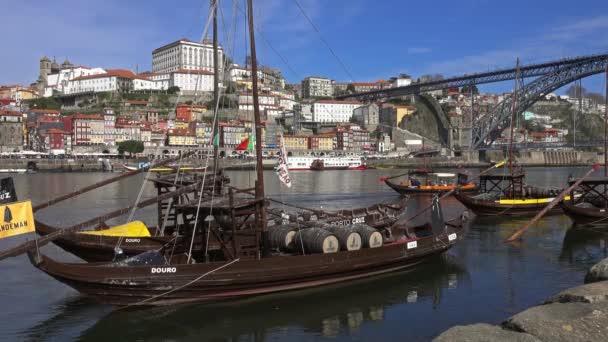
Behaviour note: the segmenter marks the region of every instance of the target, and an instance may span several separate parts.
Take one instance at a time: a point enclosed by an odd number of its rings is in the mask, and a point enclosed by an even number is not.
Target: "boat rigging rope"
[[[146,185],[152,170],[150,166],[146,173],[139,192],[132,210],[131,211],[127,220],[127,222],[131,222],[134,216],[144,191]],[[124,240],[124,236],[120,236],[115,247],[115,257],[119,254],[120,250],[120,246]],[[211,13],[214,13],[210,10],[207,20],[203,34],[203,37],[205,37],[207,33],[212,17]],[[156,147],[153,159],[152,161],[159,158],[161,146],[159,143]],[[181,98],[182,94],[180,91],[176,100],[175,105],[173,108],[174,113]],[[183,154],[180,154],[179,159],[179,165],[181,165]],[[219,0],[212,3],[211,9],[218,5],[216,4]],[[197,80],[195,91],[198,87],[199,80]],[[201,76],[199,74],[199,79]],[[167,134],[165,132],[165,137]]]
[[[187,264],[190,263],[192,256],[192,250],[194,245],[194,241],[200,213],[200,208],[202,201],[207,173],[205,172],[203,176],[203,179],[199,193],[197,208],[195,216],[194,224],[192,228],[191,239],[188,254]],[[215,101],[214,106],[214,110],[213,127],[216,127],[216,125],[219,120],[219,105],[222,92],[221,86],[218,90],[218,97]],[[218,170],[214,169],[212,189],[211,193],[210,210],[209,215],[212,215],[215,195],[216,182],[218,174]],[[205,248],[205,256],[207,256],[211,224],[211,221],[209,221],[207,229]],[[223,66],[224,73],[229,72],[228,59],[224,59]],[[231,46],[230,39],[234,40],[233,34],[228,33],[228,42],[227,46]],[[210,157],[210,153],[207,153],[205,164],[208,168]],[[213,2],[217,7],[218,0]],[[222,23],[224,19],[222,15]],[[215,133],[219,135],[219,131]],[[212,143],[209,147],[213,147]],[[218,74],[213,77],[218,77]],[[210,9],[213,11],[213,7]],[[221,6],[220,8],[220,14],[221,12]],[[225,23],[223,26],[225,29]]]
[[[192,280],[182,285],[160,294],[153,296],[132,304],[127,305],[125,308],[142,305],[148,302],[167,295],[182,289],[193,284],[194,283],[209,275],[227,267],[228,267],[237,262],[240,261],[240,258],[237,258],[219,267],[207,272]]]
[[[350,78],[352,83],[355,79],[348,69],[343,61],[342,61],[324,38],[317,26],[314,24],[301,5],[298,0],[293,0],[303,16],[317,33],[319,37],[323,44],[327,47],[330,52],[338,62],[344,71]]]

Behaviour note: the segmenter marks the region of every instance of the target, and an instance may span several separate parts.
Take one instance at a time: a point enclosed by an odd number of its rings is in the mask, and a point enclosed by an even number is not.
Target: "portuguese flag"
[[[254,149],[255,141],[255,137],[252,135],[251,135],[245,139],[237,146],[235,150],[240,151],[245,151],[245,150],[249,151],[253,151]]]

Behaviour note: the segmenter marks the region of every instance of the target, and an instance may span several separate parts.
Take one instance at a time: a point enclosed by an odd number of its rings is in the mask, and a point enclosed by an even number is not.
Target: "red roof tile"
[[[71,116],[72,120],[80,119],[83,120],[104,120],[102,115],[98,114],[75,114]]]

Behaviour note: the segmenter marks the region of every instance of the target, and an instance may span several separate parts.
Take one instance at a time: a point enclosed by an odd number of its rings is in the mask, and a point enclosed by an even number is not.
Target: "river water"
[[[425,341],[454,325],[480,322],[499,323],[515,313],[540,302],[560,290],[581,284],[587,269],[607,255],[608,234],[573,229],[570,220],[561,214],[544,218],[526,234],[520,243],[508,245],[501,242],[526,221],[506,218],[475,218],[465,239],[445,254],[412,270],[340,286],[266,296],[226,303],[153,308],[124,311],[96,303],[33,268],[25,255],[0,261],[0,340],[171,341],[193,340],[234,341],[400,340]],[[403,172],[403,170],[369,170],[361,171],[292,172],[293,186],[290,190],[280,186],[274,172],[266,171],[266,190],[272,197],[302,206],[328,209],[358,207],[378,202],[398,200],[398,194],[387,188],[378,178]],[[143,176],[136,176],[39,212],[41,220],[55,224],[67,225],[130,203],[139,195]],[[101,173],[39,174],[14,176],[20,199],[30,198],[36,203],[114,175]],[[587,168],[528,168],[526,182],[537,186],[562,188],[568,175],[582,175]],[[255,176],[252,171],[228,172],[234,186],[252,186]],[[458,215],[463,209],[455,199],[447,199],[442,203],[446,219]],[[44,253],[64,261],[78,260],[52,245],[43,248]],[[155,208],[137,211],[135,217],[155,225]],[[29,237],[23,236],[0,240],[0,249],[5,249]],[[411,200],[411,212],[425,205],[424,200]],[[153,196],[153,187],[145,187],[142,196]],[[124,218],[109,223],[123,223]]]

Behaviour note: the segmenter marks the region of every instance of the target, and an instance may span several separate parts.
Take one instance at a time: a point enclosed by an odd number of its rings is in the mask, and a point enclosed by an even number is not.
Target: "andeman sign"
[[[31,201],[24,201],[8,204],[0,205],[0,239],[12,236],[36,231],[35,230],[35,226]]]

